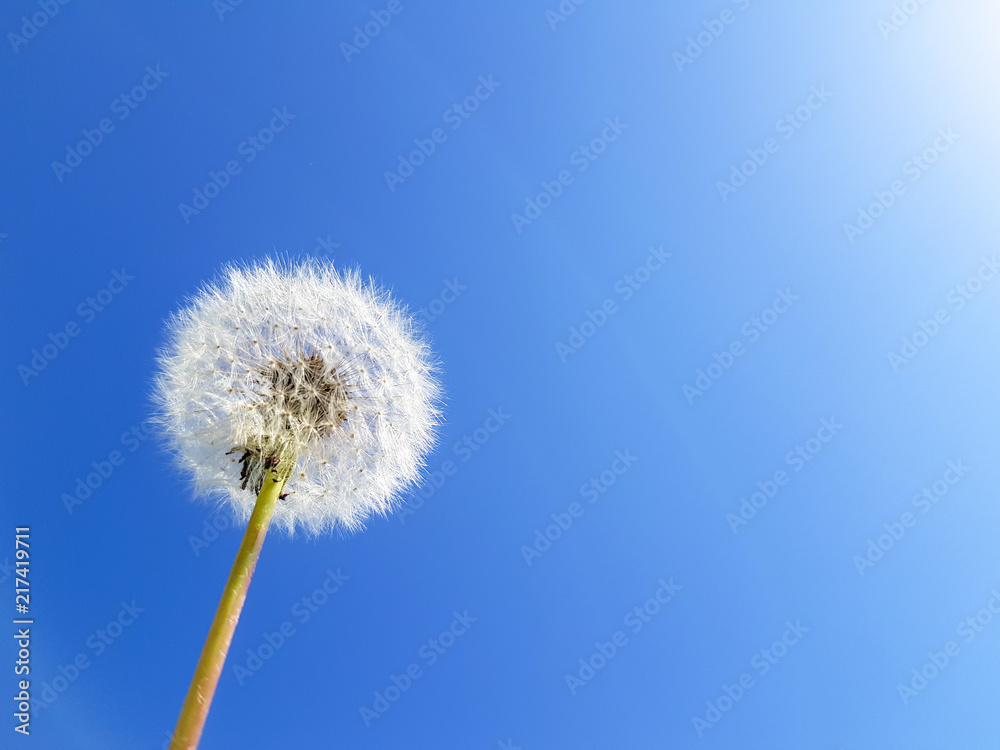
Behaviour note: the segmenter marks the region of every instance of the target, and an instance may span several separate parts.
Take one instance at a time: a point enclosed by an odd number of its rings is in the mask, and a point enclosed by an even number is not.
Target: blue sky
[[[14,526],[31,527],[31,737],[0,728],[0,748],[160,748],[173,726],[239,540],[225,513],[198,503],[145,423],[165,317],[227,261],[310,254],[371,274],[422,317],[443,367],[447,417],[423,487],[399,513],[350,536],[267,540],[202,739],[204,748],[844,748],[996,747],[1000,624],[997,398],[999,285],[996,7],[986,1],[805,3],[715,0],[671,8],[658,3],[366,4],[188,2],[166,6],[16,1],[0,11],[3,96],[0,250],[5,261],[7,500],[0,505],[4,590],[14,599]],[[455,470],[436,488],[431,480],[449,459]]]

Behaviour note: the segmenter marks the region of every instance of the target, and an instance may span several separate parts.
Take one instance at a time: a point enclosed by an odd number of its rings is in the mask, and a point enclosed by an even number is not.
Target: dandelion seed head
[[[400,503],[400,495],[418,480],[439,423],[441,393],[429,347],[406,310],[369,279],[366,283],[356,271],[339,272],[322,259],[283,263],[272,261],[225,267],[217,281],[206,285],[168,322],[168,343],[160,354],[154,396],[158,409],[158,420],[183,470],[192,477],[197,494],[227,498],[238,520],[248,520],[264,477],[276,465],[290,474],[272,522],[291,532],[321,533],[338,527],[356,531],[371,514],[388,514]]]

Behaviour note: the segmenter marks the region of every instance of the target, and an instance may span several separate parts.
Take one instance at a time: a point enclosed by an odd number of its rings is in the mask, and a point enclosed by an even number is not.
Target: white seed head
[[[159,422],[183,469],[193,478],[197,494],[227,498],[238,521],[248,520],[264,477],[273,468],[290,475],[272,521],[293,534],[298,526],[309,534],[335,529],[357,530],[372,513],[387,514],[399,503],[400,494],[417,481],[440,422],[440,388],[429,349],[406,310],[370,280],[364,283],[356,271],[337,272],[329,262],[314,260],[281,263],[268,260],[259,264],[226,267],[216,282],[207,285],[168,322],[168,344],[160,354],[155,393]]]

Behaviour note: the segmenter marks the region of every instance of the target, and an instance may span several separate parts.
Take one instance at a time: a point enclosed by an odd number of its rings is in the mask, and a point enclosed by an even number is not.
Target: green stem
[[[193,750],[197,747],[238,620],[244,604],[249,586],[269,524],[288,473],[280,474],[272,469],[265,478],[210,629],[179,717],[169,750]]]

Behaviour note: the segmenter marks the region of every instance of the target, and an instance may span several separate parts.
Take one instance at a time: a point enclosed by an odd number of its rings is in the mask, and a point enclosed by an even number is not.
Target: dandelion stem
[[[193,750],[197,747],[247,593],[263,542],[280,494],[285,484],[288,473],[272,469],[265,478],[210,629],[179,717],[170,746],[170,750]]]

